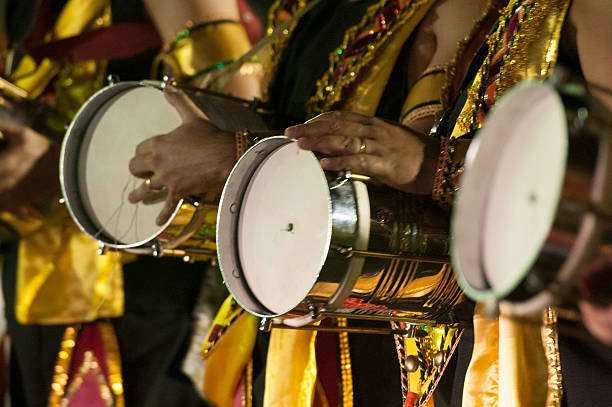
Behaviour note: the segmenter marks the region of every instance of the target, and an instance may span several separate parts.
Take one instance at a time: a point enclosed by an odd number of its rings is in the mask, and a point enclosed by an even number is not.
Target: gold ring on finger
[[[366,138],[364,137],[360,137],[360,145],[358,153],[361,154],[365,154],[366,150]]]
[[[144,183],[151,192],[155,193],[159,193],[165,190],[165,186],[164,186],[157,188],[152,186],[151,178],[146,178],[144,182]]]

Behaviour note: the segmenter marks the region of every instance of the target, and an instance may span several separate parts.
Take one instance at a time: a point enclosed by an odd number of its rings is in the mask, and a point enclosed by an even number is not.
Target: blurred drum
[[[151,203],[130,204],[127,195],[143,181],[130,175],[128,166],[138,144],[151,137],[170,132],[181,124],[181,119],[175,108],[168,103],[163,95],[161,82],[139,82],[122,82],[108,86],[94,95],[82,106],[69,127],[62,146],[60,161],[60,177],[63,196],[71,215],[80,228],[103,246],[143,254],[183,256],[187,259],[205,259],[215,255],[215,232],[217,203],[183,199],[177,206],[169,221],[160,227],[154,222],[164,203],[164,196]],[[193,88],[181,88],[213,123],[222,129],[232,131],[266,129],[265,124],[247,102]]]
[[[314,153],[299,149],[296,142],[284,137],[273,137],[260,142],[248,150],[233,169],[226,183],[220,202],[217,229],[218,258],[226,286],[244,309],[258,316],[279,318],[286,325],[303,326],[320,317],[331,316],[412,321],[421,323],[454,322],[453,307],[462,299],[462,293],[453,276],[449,262],[448,217],[430,198],[406,194],[377,184],[367,178],[347,173],[329,182]]]
[[[585,87],[575,83],[562,83],[556,88],[537,82],[526,81],[504,94],[469,148],[452,221],[452,256],[458,280],[468,296],[476,300],[502,300],[511,313],[524,315],[536,313],[548,305],[554,305],[567,298],[586,265],[598,256],[612,252],[610,221],[612,217],[612,117],[589,96]]]

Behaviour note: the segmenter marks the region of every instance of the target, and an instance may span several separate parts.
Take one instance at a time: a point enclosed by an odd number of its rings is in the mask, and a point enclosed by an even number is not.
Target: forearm
[[[218,74],[218,69],[229,64],[247,52],[251,46],[246,31],[240,22],[237,1],[219,0],[182,0],[177,3],[159,0],[146,0],[145,2],[153,20],[164,42],[164,50],[159,57],[155,67],[162,61],[169,67],[173,77],[180,82],[189,82],[199,85],[205,76]],[[255,70],[242,69],[229,80],[223,92],[247,99],[259,97],[261,93],[258,78],[259,73]]]

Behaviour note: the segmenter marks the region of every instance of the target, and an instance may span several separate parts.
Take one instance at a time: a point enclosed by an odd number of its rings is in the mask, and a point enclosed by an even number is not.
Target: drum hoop
[[[106,102],[126,91],[140,87],[147,87],[161,90],[161,82],[151,81],[126,81],[107,86],[94,93],[78,110],[73,121],[69,125],[62,143],[60,153],[60,185],[65,204],[72,218],[80,230],[103,245],[115,249],[127,249],[136,248],[155,240],[171,223],[185,201],[181,199],[167,222],[161,227],[156,235],[135,243],[125,244],[117,243],[97,227],[94,222],[88,215],[81,202],[77,179],[77,169],[79,161],[74,159],[78,154],[83,141],[83,136],[90,123]],[[73,190],[69,189],[69,183],[73,183]],[[98,233],[92,233],[95,229]]]
[[[479,289],[475,288],[469,283],[464,275],[463,268],[458,252],[457,241],[455,237],[455,232],[458,228],[457,223],[460,222],[458,214],[458,209],[461,204],[459,197],[459,202],[455,205],[451,219],[451,242],[450,249],[454,273],[457,281],[462,290],[471,298],[476,301],[491,301],[506,297],[522,287],[525,283],[525,279],[535,264],[539,257],[546,240],[542,241],[539,247],[531,253],[531,257],[526,268],[522,271],[521,276],[516,278],[513,282],[502,288],[495,288]],[[554,91],[554,94],[558,99],[562,106],[564,106],[563,102],[552,85],[535,80],[523,80],[513,87],[512,90],[506,93],[499,99],[498,103],[490,114],[494,115],[496,110],[517,91],[519,91],[524,88],[535,87],[546,88]],[[462,181],[465,182],[468,177],[469,168],[479,155],[481,147],[481,141],[482,135],[479,131],[476,135],[468,151],[465,164],[466,168]],[[555,211],[560,201],[561,191],[559,190],[557,194],[559,198],[555,205]],[[540,303],[547,294],[543,292],[541,298],[534,302]],[[479,262],[480,272],[484,275],[483,265]],[[477,236],[480,242],[482,230]]]
[[[302,300],[285,312],[277,313],[270,310],[258,300],[252,291],[243,273],[237,250],[237,225],[240,215],[240,210],[244,198],[243,194],[249,184],[255,172],[250,170],[258,168],[262,161],[283,146],[294,141],[284,136],[275,136],[264,139],[248,149],[246,153],[242,155],[229,174],[220,199],[217,220],[217,235],[216,240],[218,263],[225,285],[239,305],[253,315],[264,318],[276,317],[284,315],[299,306]],[[331,199],[328,191],[328,222],[327,243],[328,251],[330,246],[332,231],[332,217]],[[240,178],[241,182],[232,191],[228,187],[240,170],[246,173]],[[266,144],[271,144],[265,155],[255,151]],[[229,199],[231,194],[239,195],[239,199]],[[321,268],[314,277],[314,283],[318,280]],[[247,296],[253,304],[247,305],[244,300]],[[232,212],[230,208],[235,204],[238,209]],[[237,295],[241,289],[245,296]],[[324,258],[328,257],[326,252]],[[225,226],[229,222],[229,227]]]

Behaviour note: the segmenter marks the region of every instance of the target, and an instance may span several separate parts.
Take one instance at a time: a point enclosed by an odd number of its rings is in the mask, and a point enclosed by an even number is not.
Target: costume
[[[317,114],[330,110],[347,110],[397,121],[435,114],[440,108],[440,91],[445,67],[437,67],[425,73],[417,82],[419,86],[403,83],[403,66],[400,55],[410,46],[409,38],[435,1],[362,1],[358,2],[321,2],[285,31],[272,46],[272,59],[263,62],[266,73],[273,77],[267,91],[271,106],[279,121],[276,125],[281,128],[300,123]],[[251,316],[236,313],[235,305],[227,303],[228,318],[221,317],[214,323],[212,335],[205,347],[205,361],[209,372],[217,370],[214,359],[225,360],[238,375],[244,369],[247,373],[244,377],[234,379],[224,392],[214,373],[205,374],[205,392],[221,407],[228,406],[241,396],[244,405],[285,406],[338,405],[403,405],[402,393],[406,394],[406,381],[410,381],[411,392],[420,392],[412,402],[427,403],[429,377],[421,382],[410,375],[403,376],[396,355],[406,344],[397,343],[392,336],[379,336],[315,333],[308,331],[272,330],[269,337],[259,334],[252,361],[245,356],[253,345],[246,340],[240,344],[239,358],[230,354],[225,342],[238,335],[238,324],[248,325],[248,339],[252,338],[255,324],[246,322]],[[288,20],[308,3],[301,1],[280,1],[271,10],[269,32],[280,23]],[[239,395],[235,396],[233,384],[239,387]],[[218,355],[227,351],[226,360]],[[412,339],[409,345],[418,346]]]
[[[551,1],[513,0],[502,4],[493,1],[488,12],[475,26],[470,37],[461,44],[454,66],[450,71],[447,88],[446,109],[436,130],[446,149],[442,152],[437,194],[440,200],[450,204],[454,193],[459,187],[466,144],[486,119],[487,113],[502,94],[522,79],[544,80],[552,74],[557,60],[570,1]],[[585,347],[594,353],[585,352],[581,362],[575,356],[564,360],[564,352],[575,355],[576,349],[564,344],[581,342],[558,333],[557,314],[551,307],[545,311],[540,324],[522,323],[509,317],[491,318],[486,316],[484,305],[478,304],[474,318],[474,349],[466,374],[462,405],[477,406],[548,406],[601,404],[593,394],[603,390],[599,375],[594,375],[589,387],[581,389],[575,377],[573,364],[587,365],[597,349],[599,360],[608,361],[612,351],[597,343]],[[569,373],[574,378],[568,382],[564,376]],[[573,401],[563,395],[573,394]],[[608,365],[601,372],[610,372]],[[609,374],[603,380],[609,382]]]
[[[142,258],[112,252],[99,257],[96,243],[79,231],[63,206],[55,202],[47,207],[28,207],[16,214],[2,213],[2,220],[11,226],[20,237],[19,241],[3,245],[3,275],[8,331],[13,340],[12,376],[14,404],[24,406],[58,405],[101,399],[109,405],[207,405],[197,393],[192,383],[180,369],[191,338],[194,304],[200,295],[206,267],[203,264],[186,264],[182,260]],[[26,55],[13,66],[11,80],[33,100],[52,101],[51,113],[45,115],[45,133],[55,129],[59,141],[65,125],[92,93],[102,87],[107,73],[118,74],[122,80],[141,80],[148,76],[148,71],[161,44],[139,0],[111,2],[107,0],[42,2],[38,9],[20,1],[8,4],[11,17],[22,13],[33,14],[34,28],[24,40],[36,58]],[[121,28],[137,29],[129,32],[146,45],[138,49],[133,37],[121,42],[136,47],[127,50],[120,47],[79,48],[74,54],[64,54],[75,49],[66,42],[54,47],[57,41],[99,41],[104,35],[121,35]],[[27,34],[26,18],[8,18],[15,29],[23,29],[22,37]],[[76,52],[80,50],[91,57],[84,61]],[[13,43],[23,38],[11,31]],[[99,388],[91,380],[99,380]]]

